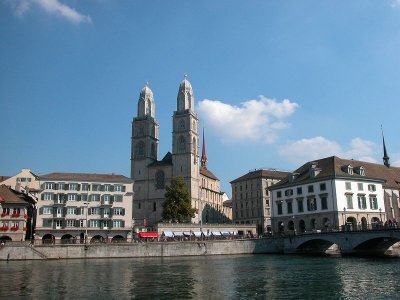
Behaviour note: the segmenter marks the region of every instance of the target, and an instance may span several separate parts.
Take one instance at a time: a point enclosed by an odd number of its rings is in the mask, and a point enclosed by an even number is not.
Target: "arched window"
[[[193,136],[193,150],[194,160],[194,164],[198,163],[197,162],[197,145],[196,140]]]
[[[149,100],[147,100],[146,105],[146,115],[151,116],[151,101]]]
[[[151,157],[154,158],[155,158],[156,154],[155,153],[155,145],[153,142],[151,145]]]
[[[182,152],[186,151],[185,150],[186,145],[185,144],[185,138],[182,136],[180,136],[178,140],[178,150]]]
[[[185,120],[183,119],[182,118],[179,122],[179,130],[185,130]]]
[[[156,172],[155,177],[155,183],[156,189],[164,189],[165,185],[165,174],[163,170],[160,170]]]
[[[143,157],[145,153],[144,154],[145,150],[145,146],[143,141],[139,141],[136,148],[136,157],[139,158]]]

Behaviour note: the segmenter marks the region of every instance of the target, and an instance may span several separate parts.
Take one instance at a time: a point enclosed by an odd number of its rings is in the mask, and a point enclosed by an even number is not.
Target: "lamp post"
[[[382,221],[381,212],[382,210],[383,209],[379,208],[380,218],[381,223]]]
[[[346,209],[344,206],[343,210],[343,214],[342,215],[343,219],[343,223],[344,231],[346,230],[346,221],[345,223],[346,219]]]
[[[87,244],[88,234],[88,210],[89,202],[87,202],[89,201],[85,202],[82,204],[86,205],[86,210],[85,217],[86,215],[85,231],[85,244]]]

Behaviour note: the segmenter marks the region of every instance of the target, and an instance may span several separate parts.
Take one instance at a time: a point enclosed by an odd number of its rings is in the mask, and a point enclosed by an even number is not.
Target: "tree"
[[[185,184],[185,181],[183,177],[179,176],[180,177],[173,177],[171,180],[171,185],[166,187],[166,191],[165,196],[166,199],[163,205],[163,211],[162,216],[164,220],[167,220],[181,222],[188,222],[194,217],[197,210],[191,207],[191,199],[190,194]]]

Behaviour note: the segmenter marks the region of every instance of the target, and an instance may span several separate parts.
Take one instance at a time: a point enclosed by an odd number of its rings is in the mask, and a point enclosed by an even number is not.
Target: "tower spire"
[[[383,162],[386,167],[390,167],[390,163],[388,154],[387,153],[385,142],[384,135],[382,127],[382,124],[381,127],[383,142],[383,152],[384,150]]]
[[[205,141],[204,130],[204,126],[203,129],[203,137],[202,148],[201,165],[202,167],[207,168],[207,161],[206,148]]]

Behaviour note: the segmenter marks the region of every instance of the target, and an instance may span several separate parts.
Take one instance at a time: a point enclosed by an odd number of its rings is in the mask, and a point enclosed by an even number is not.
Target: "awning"
[[[194,233],[195,237],[201,237],[202,233],[203,232],[197,231],[192,232]]]
[[[156,232],[139,232],[139,237],[142,238],[158,238],[158,233]]]
[[[173,232],[171,231],[165,231],[163,232],[165,237],[173,237]]]

